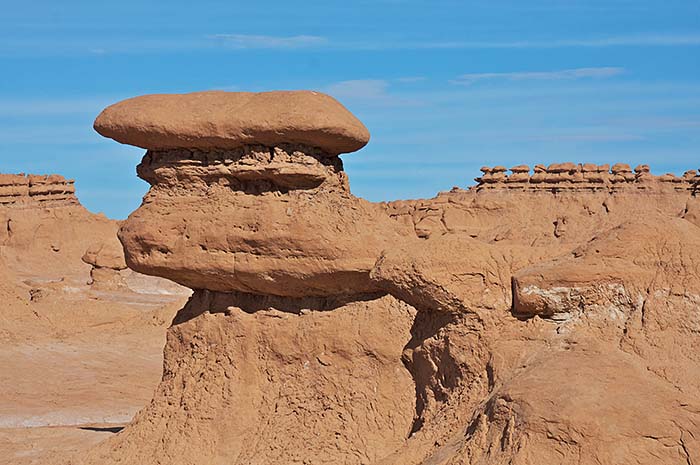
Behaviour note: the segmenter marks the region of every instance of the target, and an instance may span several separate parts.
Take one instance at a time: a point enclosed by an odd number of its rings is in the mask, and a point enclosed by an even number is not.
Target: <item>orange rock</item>
[[[542,183],[546,181],[547,177],[547,173],[543,171],[536,171],[530,178],[530,182],[533,183]]]
[[[577,168],[577,165],[571,162],[564,163],[560,163],[550,164],[548,168],[547,167],[547,172],[552,173],[565,173],[573,171]]]
[[[157,150],[178,148],[229,149],[250,145],[274,146],[284,143],[300,144],[318,148],[331,155],[359,150],[369,141],[369,133],[365,126],[337,101],[328,95],[311,91],[280,91],[256,93],[211,91],[186,94],[166,94],[146,95],[125,100],[106,108],[96,119],[94,125],[96,131],[119,142],[144,148]]]
[[[527,165],[521,164],[510,168],[511,173],[529,173],[531,168]]]
[[[509,176],[506,180],[506,182],[511,183],[525,183],[529,182],[530,176],[528,172],[515,172]]]
[[[611,169],[612,174],[628,173],[633,172],[628,164],[620,163],[616,163],[618,164],[613,165]]]
[[[700,339],[696,315],[700,293],[700,230],[696,223],[699,209],[691,192],[657,185],[609,189],[610,178],[627,183],[631,170],[610,174],[608,164],[591,171],[573,164],[552,165],[552,174],[538,164],[528,186],[502,185],[530,174],[515,172],[507,178],[504,167],[485,169],[479,189],[446,191],[433,198],[375,205],[352,196],[340,159],[304,143],[285,141],[272,145],[248,145],[233,149],[177,149],[148,151],[137,172],[152,185],[141,207],[123,224],[120,233],[129,267],[183,283],[195,290],[191,300],[177,315],[167,337],[163,378],[152,402],[122,432],[76,459],[80,464],[141,463],[199,464],[218,463],[476,464],[517,463],[617,463],[624,457],[644,465],[693,462],[700,418]]]

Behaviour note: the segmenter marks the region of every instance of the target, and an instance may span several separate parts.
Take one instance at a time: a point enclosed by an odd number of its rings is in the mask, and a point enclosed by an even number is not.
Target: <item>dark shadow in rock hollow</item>
[[[79,427],[80,430],[83,430],[97,432],[104,432],[117,433],[123,430],[124,426],[101,427],[97,427],[85,426],[83,427]]]

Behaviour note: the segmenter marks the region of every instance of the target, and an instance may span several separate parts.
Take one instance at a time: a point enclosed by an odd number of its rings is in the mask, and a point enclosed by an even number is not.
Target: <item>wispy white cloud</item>
[[[256,35],[234,34],[217,34],[210,37],[220,42],[223,46],[234,49],[291,49],[314,48],[327,46],[330,42],[325,37],[310,35],[282,36]]]
[[[631,117],[633,118],[611,119],[606,124],[655,130],[668,131],[691,129],[700,128],[700,118],[662,117]]]
[[[607,78],[619,75],[623,73],[625,69],[618,67],[594,67],[590,68],[580,68],[549,71],[502,72],[496,73],[477,73],[463,74],[456,79],[449,81],[454,84],[465,85],[469,85],[478,81],[489,80],[505,80],[514,81],[537,80],[574,80],[588,78]]]
[[[124,96],[107,96],[103,97],[78,97],[70,99],[29,99],[25,100],[19,99],[6,99],[0,98],[0,117],[44,116],[61,115],[79,115],[84,114],[96,116],[102,109],[111,104],[126,97]]]
[[[554,41],[551,46],[556,47],[599,47],[622,46],[672,46],[695,45],[700,45],[700,34],[674,35],[648,34],[650,35],[614,36],[602,38]],[[541,47],[546,47],[546,42],[541,42]]]
[[[545,142],[616,142],[639,141],[646,139],[642,136],[634,134],[620,133],[570,133],[568,134],[549,134],[541,135],[525,138],[525,140]]]
[[[365,79],[347,80],[333,83],[319,89],[341,100],[367,106],[378,107],[401,107],[419,105],[421,104],[421,98],[417,98],[420,94],[416,95],[412,94],[400,94],[391,91],[392,85],[397,83],[408,84],[418,82],[425,78],[411,77],[413,78],[375,79]]]
[[[395,79],[396,82],[409,84],[412,83],[422,82],[427,80],[427,77],[423,76],[409,76],[405,77],[400,77]]]
[[[629,46],[700,46],[700,34],[670,35],[664,34],[626,35],[571,39],[532,40],[496,41],[464,40],[444,41],[418,41],[413,39],[373,41],[369,40],[361,41],[332,40],[326,37],[310,35],[282,36],[231,34],[217,34],[208,37],[219,41],[220,45],[235,49],[321,49],[370,51],[393,50],[468,49],[508,49],[589,48]]]
[[[440,49],[540,49],[563,48],[595,48],[629,46],[631,47],[642,46],[700,46],[700,34],[675,35],[647,34],[648,35],[611,36],[592,38],[568,39],[534,40],[500,41],[455,41],[433,42],[434,41],[377,44],[377,48]]]
[[[0,56],[51,55],[65,55],[148,54],[203,50],[228,50],[235,51],[258,50],[279,50],[283,51],[306,50],[359,51],[496,49],[539,49],[572,48],[639,47],[700,46],[700,34],[670,35],[666,34],[626,35],[571,39],[531,39],[496,41],[484,40],[460,40],[440,41],[403,38],[375,40],[371,38],[359,41],[304,34],[288,36],[238,34],[215,34],[184,37],[130,37],[114,39],[90,36],[61,39],[50,37],[9,37],[0,42]]]
[[[358,80],[349,80],[337,82],[327,86],[322,90],[338,98],[343,99],[362,100],[366,101],[377,100],[382,100],[388,97],[387,91],[389,84],[388,80],[374,79],[362,79]]]

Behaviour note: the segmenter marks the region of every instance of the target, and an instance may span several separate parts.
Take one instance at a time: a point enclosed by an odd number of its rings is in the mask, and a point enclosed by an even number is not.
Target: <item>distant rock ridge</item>
[[[627,188],[650,189],[655,187],[694,191],[700,189],[700,176],[696,170],[688,170],[681,177],[670,173],[658,176],[651,174],[649,165],[643,164],[632,169],[628,164],[618,163],[611,166],[607,164],[599,165],[588,163],[583,164],[579,163],[566,162],[551,164],[547,166],[540,164],[535,165],[533,175],[528,165],[520,165],[510,168],[511,175],[506,173],[510,170],[503,166],[490,167],[486,166],[481,168],[483,175],[474,179],[478,183],[475,189],[497,189],[538,190],[597,190]]]
[[[21,174],[0,174],[0,207],[22,207],[45,206],[79,205],[79,201],[75,195],[74,180],[66,180],[63,176],[55,174],[47,175]]]

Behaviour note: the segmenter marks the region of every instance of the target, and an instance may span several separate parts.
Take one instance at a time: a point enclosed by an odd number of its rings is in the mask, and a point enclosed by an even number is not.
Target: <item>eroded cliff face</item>
[[[236,149],[214,151],[192,150],[149,151],[138,168],[138,175],[153,185],[139,209],[131,215],[120,231],[120,237],[125,246],[127,262],[132,269],[148,274],[163,276],[191,288],[228,292],[236,291],[294,297],[374,292],[378,290],[369,279],[369,273],[379,252],[389,243],[398,241],[409,230],[400,231],[377,206],[351,195],[340,158],[318,149],[301,146],[268,147],[260,146],[246,146]]]
[[[88,279],[89,268],[79,259],[92,241],[102,241],[109,237],[116,238],[118,223],[100,215],[95,215],[87,211],[76,198],[74,183],[59,175],[0,174],[0,254],[6,265],[21,279],[36,284],[64,281],[67,286],[81,284]]]
[[[415,226],[416,234],[427,238],[419,253],[408,247],[386,251],[371,274],[394,294],[414,305],[446,311],[457,308],[475,313],[481,322],[479,347],[487,354],[479,388],[451,389],[439,409],[460,419],[429,424],[407,441],[401,452],[382,463],[490,464],[495,463],[684,463],[697,457],[698,408],[697,391],[698,298],[700,286],[697,250],[700,231],[693,215],[698,200],[688,191],[663,188],[567,192],[552,190],[475,189],[445,193],[429,201],[403,202],[387,206],[396,221]],[[462,402],[459,393],[477,394],[478,401]],[[462,325],[461,321],[443,326],[441,336]],[[432,339],[445,346],[445,336]]]
[[[160,278],[142,275],[126,268],[121,244],[117,237],[119,222],[87,211],[74,196],[72,183],[57,175],[0,175],[0,209],[0,463],[11,465],[47,463],[58,453],[89,446],[99,441],[99,429],[89,430],[86,425],[113,427],[115,423],[127,421],[149,401],[160,376],[165,331],[175,313],[186,301],[190,291]]]
[[[5,206],[25,207],[38,206],[60,206],[75,205],[79,203],[75,195],[74,180],[66,180],[63,176],[57,175],[0,174],[0,205]]]
[[[401,465],[692,463],[700,459],[700,415],[697,350],[700,337],[699,209],[691,174],[681,182],[652,179],[621,166],[584,171],[585,165],[565,164],[535,171],[558,175],[555,181],[532,187],[529,172],[518,166],[520,189],[501,179],[467,190],[456,189],[433,199],[374,205],[351,196],[340,160],[332,149],[335,104],[326,107],[332,134],[315,144],[252,144],[227,138],[227,149],[162,148],[183,139],[159,132],[138,137],[153,141],[138,173],[153,185],[143,204],[121,228],[128,264],[140,271],[167,277],[196,289],[188,304],[177,314],[168,335],[163,378],[151,404],[122,432],[71,463],[244,464],[308,464],[327,463]],[[314,132],[303,125],[276,128],[276,137],[307,137]],[[154,113],[174,107],[182,96],[148,98]],[[259,107],[249,121],[237,114],[237,127],[269,120]],[[123,119],[142,104],[122,103]],[[277,95],[269,112],[284,106],[285,95]],[[603,181],[578,182],[592,172]]]

